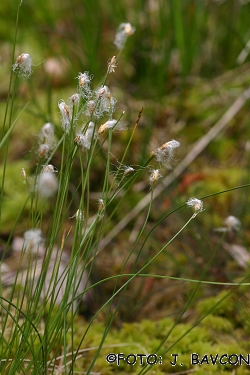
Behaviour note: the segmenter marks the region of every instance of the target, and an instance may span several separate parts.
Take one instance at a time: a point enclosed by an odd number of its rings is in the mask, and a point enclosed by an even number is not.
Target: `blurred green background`
[[[123,80],[128,84],[123,88],[141,99],[159,97],[168,94],[179,84],[189,83],[188,77],[201,77],[205,79],[211,79],[248,61],[249,57],[248,48],[244,59],[241,53],[249,40],[249,2],[237,0],[220,1],[176,0],[172,1],[150,0],[124,0],[117,2],[102,0],[84,1],[75,0],[71,1],[27,0],[21,4],[17,41],[19,48],[28,52],[34,56],[34,62],[38,64],[51,57],[63,57],[68,64],[65,83],[71,83],[77,72],[83,69],[93,72],[97,80],[102,76],[107,59],[118,52],[113,44],[115,31],[121,22],[129,22],[136,28],[136,32],[128,42],[122,58],[124,62],[123,69],[117,70],[116,79]],[[0,29],[2,68],[11,50],[14,39],[17,7],[18,1],[2,2],[0,9],[1,22]]]

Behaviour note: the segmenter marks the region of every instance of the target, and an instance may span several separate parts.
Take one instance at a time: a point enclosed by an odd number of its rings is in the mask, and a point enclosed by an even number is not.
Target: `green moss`
[[[231,322],[227,319],[223,317],[214,315],[215,314],[210,314],[212,315],[208,315],[205,319],[202,320],[201,324],[209,333],[210,331],[212,336],[217,332],[229,333],[232,332],[233,328],[233,326]]]
[[[229,294],[227,298],[228,291],[222,291],[222,292],[215,296],[210,297],[203,300],[198,303],[197,308],[198,311],[202,316],[207,314],[210,309],[217,304],[217,305],[213,310],[213,315],[218,316],[228,317],[232,317],[232,313],[234,310],[235,305],[234,304],[234,300],[233,295]],[[226,298],[223,300],[221,299]]]

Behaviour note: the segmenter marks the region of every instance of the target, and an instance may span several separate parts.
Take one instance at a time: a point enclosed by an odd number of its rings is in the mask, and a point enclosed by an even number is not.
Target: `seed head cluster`
[[[83,150],[90,150],[98,136],[109,130],[116,130],[120,131],[126,129],[127,124],[121,120],[122,115],[119,119],[113,118],[116,107],[117,99],[112,96],[110,88],[105,83],[95,89],[92,88],[93,77],[88,71],[78,72],[76,93],[70,96],[67,101],[61,100],[57,103],[61,116],[61,124],[63,131],[67,134],[73,134],[74,143]],[[147,167],[150,172],[149,180],[151,187],[161,178],[160,167],[165,166],[171,170],[171,163],[174,157],[175,149],[179,147],[180,143],[174,139],[163,144],[152,152],[151,155],[161,166],[157,168]],[[54,197],[58,189],[57,171],[55,167],[47,162],[36,179],[35,189],[41,197],[45,199]],[[54,127],[51,123],[47,123],[42,127],[39,137],[39,158],[45,158],[49,156],[55,145],[55,134]],[[28,53],[23,53],[17,58],[12,70],[22,77],[29,78],[32,73],[32,59]],[[133,34],[136,29],[129,23],[121,23],[117,31],[114,43],[119,50],[123,48],[127,38]],[[37,243],[41,242],[41,235],[38,229],[25,235],[26,246],[31,247],[30,242]],[[194,208],[194,215],[196,215],[204,210],[202,201],[196,198],[190,198],[187,202],[187,206]],[[117,173],[121,182],[135,171],[133,167],[124,165],[120,165]],[[115,72],[117,65],[117,60],[115,55],[108,62],[107,72],[106,77],[110,74]],[[230,216],[224,224],[227,229],[239,227],[239,223]],[[103,199],[98,199],[98,210],[100,216],[105,210],[105,205]],[[84,213],[79,208],[74,216],[77,220],[84,221]],[[84,125],[77,129],[79,116],[84,118]],[[27,181],[26,171],[22,170],[24,181]]]

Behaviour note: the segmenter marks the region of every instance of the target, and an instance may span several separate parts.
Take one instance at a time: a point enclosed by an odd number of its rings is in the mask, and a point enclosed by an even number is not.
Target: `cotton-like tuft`
[[[98,134],[102,134],[104,132],[109,129],[114,129],[119,131],[127,129],[126,128],[126,126],[127,124],[121,121],[114,119],[110,120],[109,120],[104,124],[99,127]]]
[[[63,100],[58,103],[58,106],[62,116],[62,126],[63,130],[67,133],[69,133],[70,129],[70,127],[72,119],[72,112],[70,107],[69,107]]]
[[[151,170],[151,171],[149,179],[151,184],[152,184],[156,181],[162,177],[162,176],[159,171],[159,169],[155,169]]]
[[[25,250],[30,250],[34,251],[38,249],[39,245],[43,243],[43,239],[41,233],[42,233],[40,229],[33,229],[26,231],[24,234],[24,244],[23,246]]]
[[[44,171],[38,176],[37,181],[37,190],[39,194],[42,198],[52,198],[56,193],[58,189],[58,182],[56,177],[54,173],[50,171]]]
[[[196,198],[189,198],[189,199],[186,203],[189,207],[193,207],[194,211],[195,209],[195,214],[199,214],[197,213],[204,211],[203,204],[204,203],[200,200]]]
[[[135,31],[135,28],[129,23],[121,23],[119,26],[116,34],[114,43],[119,50],[121,50],[123,47],[128,37],[132,35]]]
[[[13,71],[18,74],[18,76],[25,78],[29,78],[31,76],[32,72],[32,59],[30,55],[26,53],[22,53],[16,60],[15,64],[13,64]]]
[[[163,164],[168,168],[171,169],[170,163],[173,158],[174,154],[174,149],[180,146],[180,144],[179,142],[175,140],[171,140],[171,141],[165,143],[154,151],[152,152],[152,156],[154,156],[158,162],[162,163]]]

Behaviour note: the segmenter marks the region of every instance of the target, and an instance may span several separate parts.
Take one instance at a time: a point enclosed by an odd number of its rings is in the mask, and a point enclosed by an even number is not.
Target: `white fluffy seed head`
[[[84,143],[84,138],[85,138],[83,134],[79,133],[81,134],[77,134],[74,140],[75,143],[79,145],[82,145],[83,141]]]
[[[39,245],[43,243],[42,233],[40,229],[32,229],[27,231],[24,234],[24,245],[23,245],[25,250],[31,250],[33,251],[38,249]]]
[[[109,97],[107,96],[110,95],[110,91],[108,87],[106,86],[103,86],[99,87],[96,91],[96,95],[98,99],[105,97]]]
[[[133,167],[129,166],[124,170],[124,176],[127,176],[135,171],[135,169]]]
[[[203,204],[204,203],[200,200],[196,198],[189,198],[189,199],[186,203],[189,207],[193,207],[194,210],[196,214],[200,212],[204,211]]]
[[[87,117],[98,119],[103,116],[107,115],[111,116],[114,112],[117,101],[113,96],[112,98],[109,88],[106,86],[101,86],[95,90],[93,94],[92,99],[86,102],[86,106],[85,113]]]
[[[241,223],[239,219],[238,220],[235,216],[229,215],[224,221],[224,226],[219,228],[215,228],[214,231],[219,232],[226,232],[230,234],[232,234],[235,232],[240,230],[241,228]]]
[[[47,156],[48,156],[49,153],[51,149],[51,146],[47,143],[43,143],[45,144],[41,144],[39,147],[38,152],[39,159],[40,157],[41,159]]]
[[[114,119],[110,120],[108,120],[105,124],[101,125],[98,131],[98,134],[100,134],[104,132],[109,129],[113,129],[119,131],[125,130],[127,124],[121,121]]]
[[[91,138],[89,139],[86,135],[82,134],[77,134],[74,140],[78,145],[82,147],[82,150],[87,149],[89,150],[91,146]]]
[[[48,146],[52,148],[55,142],[54,128],[52,124],[50,123],[46,123],[42,128],[41,132],[39,135],[39,143],[45,142]]]
[[[165,143],[159,148],[163,150],[168,149],[168,150],[170,149],[174,149],[180,146],[180,143],[179,142],[175,140],[171,140],[171,141]]]
[[[94,122],[90,122],[86,131],[85,134],[79,133],[76,136],[74,140],[74,142],[81,146],[83,150],[86,149],[90,149],[92,139],[96,139],[97,138],[97,134],[95,132],[95,126]]]
[[[49,198],[53,197],[56,193],[58,189],[58,182],[56,177],[54,173],[54,171],[42,171],[42,173],[38,176],[37,181],[37,190],[39,194],[42,198]]]
[[[101,115],[96,104],[96,101],[94,100],[89,100],[86,104],[86,108],[85,112],[87,117],[94,117],[98,119]]]
[[[91,95],[91,90],[90,83],[91,85],[92,76],[89,75],[89,72],[85,72],[83,73],[79,73],[77,79],[78,77],[78,89],[80,93],[84,99],[88,99]]]
[[[151,171],[149,179],[151,184],[152,184],[160,178],[162,177],[162,176],[159,171],[159,169],[155,169],[151,170]]]
[[[89,85],[91,82],[92,77],[89,74],[89,72],[85,72],[83,73],[79,73],[78,76],[78,81],[79,87],[83,88]]]
[[[95,103],[96,109],[98,109],[98,113],[99,113],[101,117],[102,115],[107,114],[110,116],[114,111],[117,100],[113,97],[111,96],[111,92],[107,86],[101,86],[95,90],[95,98],[96,96]]]
[[[119,50],[121,50],[123,47],[128,37],[132,35],[135,31],[135,28],[130,25],[132,24],[128,23],[121,23],[119,26],[116,34],[114,43]]]
[[[90,140],[92,139],[92,137],[96,138],[96,134],[94,134],[95,130],[95,124],[94,122],[90,122],[88,125],[88,127],[85,134],[86,138]]]
[[[25,78],[29,78],[32,73],[32,59],[30,55],[26,53],[22,53],[16,60],[15,64],[13,64],[13,71],[18,74],[18,76]]]
[[[83,222],[85,218],[84,215],[84,211],[83,211],[79,209],[78,209],[75,214],[71,217],[68,218],[71,219],[75,218],[77,221],[82,222]]]
[[[68,101],[70,105],[75,106],[79,104],[80,100],[80,95],[77,93],[74,94],[70,97],[69,97]]]
[[[70,107],[62,100],[58,104],[59,109],[61,113],[62,119],[62,126],[63,130],[67,133],[69,133],[71,121],[72,119],[72,112]]]
[[[179,142],[175,140],[171,140],[171,141],[165,143],[161,146],[152,152],[151,155],[155,157],[157,161],[165,165],[169,168],[171,169],[170,165],[169,164],[173,158],[174,154],[174,149],[180,146],[180,144]]]
[[[77,220],[83,222],[84,220],[84,211],[83,211],[79,209],[78,209],[75,214],[72,218],[75,217],[76,219]]]
[[[228,232],[237,231],[239,231],[241,227],[241,223],[239,219],[238,219],[234,216],[230,215],[225,219],[224,224]]]
[[[42,128],[42,132],[45,138],[48,138],[54,136],[54,128],[52,124],[50,123],[45,123],[43,127]]]
[[[57,172],[57,170],[53,165],[49,164],[48,165],[44,165],[42,171],[42,173],[48,172],[55,173]]]

